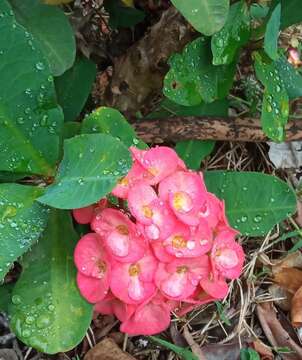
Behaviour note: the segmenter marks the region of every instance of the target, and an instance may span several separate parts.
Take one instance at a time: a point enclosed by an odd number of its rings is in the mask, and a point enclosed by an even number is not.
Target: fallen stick
[[[254,142],[264,142],[269,140],[263,132],[261,126],[259,119],[251,118],[242,118],[192,117],[171,117],[173,118],[150,119],[144,119],[134,120],[132,123],[139,137],[147,143],[155,143],[174,142],[191,139],[200,140],[222,140],[231,141]],[[302,140],[302,120],[291,120],[286,127],[286,141]]]

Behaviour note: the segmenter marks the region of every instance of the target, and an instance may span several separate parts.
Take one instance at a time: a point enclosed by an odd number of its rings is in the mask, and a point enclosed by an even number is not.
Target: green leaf
[[[257,236],[264,235],[271,230],[273,226],[285,219],[296,211],[296,197],[293,191],[287,184],[276,177],[260,173],[252,172],[235,172],[209,171],[205,173],[205,179],[208,190],[214,193],[220,198],[225,200],[227,216],[231,225],[245,235],[252,236]]]
[[[0,170],[18,172],[33,173],[47,175],[53,175],[55,164],[59,154],[59,137],[63,120],[62,113],[56,103],[53,81],[50,75],[49,67],[40,50],[39,45],[24,28],[16,23],[11,9],[8,3],[4,0],[0,4],[0,12],[2,16],[0,20],[0,55],[1,59],[0,68],[1,85],[0,90]]]
[[[147,338],[149,338],[153,341],[163,346],[172,351],[181,357],[182,359],[187,360],[198,360],[197,356],[193,354],[190,350],[177,346],[167,341],[155,336],[150,336]]]
[[[55,84],[58,102],[63,109],[65,121],[75,121],[82,110],[86,102],[89,95],[96,76],[96,65],[91,61],[84,57],[78,58],[72,68],[67,71],[61,76],[55,79]]]
[[[186,46],[182,54],[174,54],[169,60],[170,69],[164,80],[164,87],[163,91],[165,96],[171,100],[181,105],[188,106],[194,106],[199,104],[203,101],[207,102],[211,102],[217,99],[224,98],[227,94],[232,85],[235,72],[235,63],[228,65],[216,66],[212,65],[212,55],[209,42],[204,37],[200,37]]]
[[[215,141],[207,140],[209,141],[195,140],[188,140],[182,141],[177,143],[175,149],[177,153],[189,168],[195,170],[199,170],[201,161],[212,152],[215,146]]]
[[[267,54],[271,59],[276,60],[278,56],[278,40],[280,28],[281,14],[281,5],[279,2],[276,7],[273,10],[269,19],[267,23],[264,41],[264,49]]]
[[[0,173],[0,183],[5,183],[14,182],[19,180],[22,179],[28,175],[29,174],[23,173],[18,173],[2,171]]]
[[[302,22],[301,1],[299,0],[281,0],[281,30],[282,30],[294,24],[300,23]]]
[[[43,193],[43,189],[37,187],[18,185],[20,184],[0,184],[0,246],[1,250],[0,255],[0,281],[2,280],[14,262],[30,248],[36,241],[46,226],[48,215],[48,209],[35,201],[37,197]]]
[[[64,156],[59,168],[54,183],[47,188],[45,194],[37,200],[43,203],[59,209],[72,209],[84,207],[96,202],[110,192],[117,183],[117,181],[128,173],[132,162],[130,154],[126,146],[120,141],[108,135],[100,134],[83,134],[64,141]]]
[[[70,215],[66,212],[52,210],[46,231],[35,247],[23,259],[23,271],[13,290],[12,300],[9,309],[12,329],[21,341],[39,351],[50,354],[67,351],[75,347],[83,338],[90,324],[92,317],[92,305],[87,303],[80,295],[76,284],[76,271],[73,261],[73,252],[78,237],[72,226]]]
[[[264,18],[268,15],[270,9],[267,5],[254,3],[250,7],[250,13],[253,18],[257,20],[260,20]]]
[[[276,60],[275,65],[283,82],[289,97],[291,100],[302,96],[302,77],[300,73],[290,64],[284,56],[280,56],[278,60]]]
[[[62,74],[71,67],[75,59],[76,50],[75,41],[72,28],[67,18],[62,10],[58,7],[43,4],[40,0],[9,0],[14,10],[18,22],[25,27],[27,31],[31,33],[37,41],[39,41],[42,50],[50,65],[51,69],[53,75],[58,76]]]
[[[8,307],[11,301],[11,296],[14,285],[14,283],[10,283],[8,284],[0,285],[0,312],[3,312],[8,313]]]
[[[250,17],[248,8],[245,2],[242,0],[231,6],[228,17],[226,23],[222,29],[217,33],[213,35],[211,41],[211,45],[213,56],[213,64],[216,65],[231,64],[237,56],[239,49],[247,43],[250,37]]]
[[[254,349],[250,348],[245,348],[247,349],[241,349],[240,352],[240,360],[260,360],[260,356],[259,355]]]
[[[208,36],[212,35],[220,30],[226,22],[229,8],[229,0],[171,0],[173,4],[182,14],[195,29],[203,34]]]
[[[121,140],[127,147],[134,146],[144,149],[149,147],[142,141],[138,139],[136,134],[133,128],[127,121],[125,117],[117,110],[112,108],[106,107],[101,107],[86,116],[82,124],[82,128],[81,132],[85,134],[94,133],[101,133],[108,134]]]
[[[256,74],[258,78],[265,87],[262,108],[261,121],[263,130],[266,134],[269,137],[273,140],[279,142],[284,140],[285,136],[285,132],[284,128],[287,123],[289,114],[289,98],[284,83],[281,78],[278,70],[274,62],[271,61],[259,53],[254,53]]]
[[[112,29],[132,27],[141,22],[146,17],[144,12],[133,7],[126,6],[122,1],[118,0],[104,0],[104,7],[109,14],[109,25]]]

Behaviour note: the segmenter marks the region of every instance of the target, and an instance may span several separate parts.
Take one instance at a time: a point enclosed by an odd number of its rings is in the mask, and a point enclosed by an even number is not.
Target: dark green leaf
[[[260,356],[259,355],[254,349],[250,348],[245,348],[247,349],[241,349],[240,352],[240,360],[260,360]]]
[[[182,359],[187,360],[198,360],[197,356],[193,354],[190,350],[177,346],[167,341],[155,336],[149,336],[150,339],[155,342],[159,344],[172,351],[181,357]]]
[[[261,122],[263,130],[269,138],[275,141],[283,141],[285,136],[285,132],[284,128],[288,120],[289,112],[289,98],[284,83],[274,62],[271,61],[259,53],[254,53],[255,63],[255,68],[257,77],[261,81],[265,88],[262,106]]]
[[[75,347],[83,338],[90,324],[92,316],[92,305],[88,304],[80,295],[76,283],[76,270],[73,263],[73,252],[78,237],[73,228],[70,216],[67,212],[53,210],[50,216],[48,226],[43,236],[35,247],[23,259],[23,271],[13,290],[12,300],[9,309],[12,329],[21,341],[43,353],[54,354],[67,351]]]
[[[282,30],[294,24],[301,23],[302,21],[301,1],[299,0],[281,0],[281,28]]]
[[[217,33],[213,35],[211,41],[211,45],[213,56],[213,64],[216,65],[229,64],[234,61],[241,47],[247,43],[250,37],[250,17],[247,4],[242,0],[231,6],[227,20],[227,21],[223,28]]]
[[[222,28],[226,21],[228,13],[229,7],[229,0],[171,0],[173,4],[182,14],[195,29],[203,34],[208,36],[212,35],[217,32]]]
[[[112,108],[106,107],[100,107],[85,118],[82,124],[82,128],[81,132],[85,134],[90,133],[101,133],[108,134],[121,140],[127,147],[134,146],[143,149],[148,147],[145,143],[138,139],[135,132],[133,128],[127,121],[125,117],[117,110]]]
[[[175,54],[170,58],[169,63],[171,67],[164,80],[164,94],[171,100],[181,105],[188,106],[199,105],[202,101],[209,102],[223,98],[227,95],[229,90],[232,85],[235,71],[235,63],[228,65],[216,66],[212,65],[212,55],[209,42],[204,37],[200,37],[186,46],[182,54]]]
[[[41,0],[10,0],[10,1],[15,13],[17,21],[25,27],[34,37],[40,44],[45,56],[49,62],[53,76],[59,76],[72,66],[74,61],[76,52],[75,41],[72,28],[67,18],[64,13],[60,8],[43,4]]]
[[[133,7],[126,6],[122,1],[118,0],[104,0],[104,6],[106,10],[109,14],[109,26],[114,29],[126,27],[130,27],[134,26],[145,18],[145,14],[144,12]]]
[[[82,110],[90,93],[96,74],[96,65],[91,61],[83,57],[82,58],[78,58],[72,68],[67,71],[61,76],[55,79],[55,84],[58,102],[63,109],[65,121],[75,121]]]
[[[13,263],[31,247],[36,241],[46,226],[48,215],[48,210],[43,206],[34,200],[44,192],[41,188],[14,184],[0,184],[0,246],[1,250],[0,255],[0,281],[3,279]]]
[[[11,301],[11,296],[14,285],[13,283],[9,283],[9,284],[0,285],[0,312],[3,312],[8,313],[8,307]]]
[[[79,134],[80,134],[81,128],[81,123],[79,122],[75,122],[72,121],[64,123],[63,130],[63,140],[71,138]]]
[[[227,216],[231,225],[245,235],[252,236],[257,236],[266,234],[274,226],[295,212],[296,208],[296,198],[294,192],[286,183],[275,177],[260,173],[252,172],[233,172],[209,171],[205,173],[205,179],[208,190],[214,193],[220,198],[225,200]]]
[[[18,173],[2,171],[0,173],[0,183],[6,183],[18,181],[18,180],[22,179],[28,175],[25,173]]]
[[[129,152],[126,146],[120,141],[108,135],[100,134],[83,134],[64,141],[64,156],[53,184],[47,188],[45,194],[37,200],[41,202],[56,208],[65,209],[71,209],[84,207],[97,201],[108,194],[114,187],[119,179],[127,174],[131,166],[132,160]]]
[[[231,326],[231,322],[230,321],[227,317],[225,313],[225,308],[226,306],[221,303],[222,302],[216,301],[215,304],[220,318],[222,322],[226,324],[227,326]]]
[[[207,140],[209,141],[195,140],[187,140],[185,141],[178,142],[175,148],[176,152],[190,169],[196,170],[200,169],[200,165],[201,161],[213,151],[215,145],[215,141]]]
[[[264,41],[264,49],[271,59],[276,60],[278,56],[278,38],[280,29],[281,11],[281,5],[279,2],[276,7],[273,10],[267,23]]]
[[[254,3],[255,4],[252,4],[250,8],[250,12],[251,16],[257,20],[265,18],[268,14],[269,12],[269,8],[267,5]]]
[[[61,109],[57,108],[53,83],[48,64],[39,48],[39,45],[25,29],[16,23],[11,9],[6,0],[1,0],[0,5],[0,12],[2,16],[0,20],[0,77],[2,86],[0,88],[0,170],[50,175],[54,173],[54,169],[59,153],[59,137],[63,120]]]
[[[275,63],[275,65],[278,71],[283,82],[289,97],[289,99],[294,99],[302,96],[302,77],[300,73],[290,64],[284,56],[280,56],[280,57]]]

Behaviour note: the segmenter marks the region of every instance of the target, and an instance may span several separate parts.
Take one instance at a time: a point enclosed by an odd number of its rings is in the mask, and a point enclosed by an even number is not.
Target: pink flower
[[[158,148],[158,146],[147,151],[143,150],[141,151],[132,147],[131,150],[136,160],[144,167],[147,172],[145,175],[145,180],[151,185],[155,185],[174,172],[177,168],[178,164],[182,164],[179,159],[175,151],[171,148],[162,146]]]
[[[206,200],[206,191],[205,186],[199,175],[191,172],[177,171],[162,181],[159,185],[159,195],[162,200],[169,202],[171,208],[180,220],[188,225],[197,226],[199,222],[198,216],[198,212]]]
[[[72,212],[73,216],[77,223],[82,224],[86,224],[90,223],[94,215],[94,211],[95,205],[91,205],[83,208],[75,209],[72,210]]]
[[[228,286],[224,279],[222,277],[214,278],[213,274],[209,273],[208,277],[206,278],[201,279],[200,284],[203,290],[209,295],[215,299],[222,299],[227,295],[228,291]]]
[[[77,284],[81,294],[88,302],[92,303],[96,303],[100,301],[107,295],[109,287],[109,272],[107,269],[107,271],[102,279],[97,278],[83,275],[80,271],[77,274]]]
[[[128,304],[138,304],[143,302],[150,298],[155,293],[156,289],[154,281],[154,276],[157,266],[157,262],[153,255],[149,252],[141,259],[135,263],[117,263],[113,266],[110,287],[113,294],[122,301]]]
[[[208,276],[209,268],[209,261],[207,256],[201,256],[200,258],[180,259],[176,259],[167,264],[160,263],[156,273],[156,285],[161,291],[163,295],[172,300],[184,300],[193,294],[200,280]]]
[[[300,55],[297,49],[293,48],[290,48],[289,51],[288,62],[292,64],[294,67],[298,67],[302,65],[302,62],[300,58]]]
[[[208,294],[199,286],[198,286],[193,294],[189,297],[182,303],[180,308],[176,311],[178,316],[183,316],[189,312],[200,306],[214,301],[217,300],[217,299]]]
[[[124,322],[121,325],[120,329],[121,331],[133,336],[138,335],[151,335],[159,333],[163,331],[169,327],[170,323],[170,317],[171,305],[167,302],[165,302],[163,298],[159,296],[155,296],[138,306],[132,316]]]
[[[91,228],[102,237],[104,244],[108,252],[115,260],[123,262],[133,262],[143,257],[146,246],[145,242],[137,233],[135,225],[128,217],[119,210],[107,208],[105,209],[94,218],[91,224]]]
[[[241,272],[244,261],[244,253],[242,248],[235,240],[233,231],[224,230],[218,233],[214,241],[213,246],[211,253],[211,260],[213,268],[214,276],[216,272],[222,276],[230,279],[234,279],[239,277]]]

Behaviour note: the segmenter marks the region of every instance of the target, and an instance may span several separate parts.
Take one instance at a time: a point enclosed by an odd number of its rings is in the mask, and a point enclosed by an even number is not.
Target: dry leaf
[[[286,311],[290,311],[291,307],[291,303],[293,295],[291,294],[283,288],[276,284],[272,284],[274,285],[269,286],[268,290],[275,304],[277,304],[282,310]]]
[[[255,340],[251,345],[260,356],[261,360],[273,360],[274,358],[274,356],[271,349],[261,341],[259,340]]]
[[[122,351],[113,340],[109,338],[105,338],[105,339],[98,343],[98,344],[88,351],[84,358],[84,360],[134,360],[136,359],[129,354],[128,354]]]
[[[292,300],[291,313],[291,321],[293,326],[296,327],[301,327],[302,325],[302,285],[295,294]]]
[[[44,0],[44,3],[50,5],[57,5],[66,4],[71,2],[74,0]]]
[[[282,326],[277,317],[276,311],[271,303],[265,302],[267,303],[258,304],[257,309],[257,314],[263,330],[267,338],[273,347],[287,347],[293,351],[293,353],[285,353],[281,355],[284,360],[302,360],[302,348],[291,338],[289,334]]]
[[[302,286],[302,271],[296,268],[284,268],[276,274],[275,275],[273,281],[285,289],[289,292],[293,294],[295,294],[298,289]]]
[[[290,268],[294,267],[302,269],[302,253],[299,251],[297,251],[293,253],[288,255],[284,258],[283,259],[276,262],[272,268],[272,271],[274,275],[281,271],[284,268]]]
[[[199,345],[195,342],[191,334],[186,326],[185,325],[183,333],[185,338],[193,353],[196,355],[199,360],[207,360],[202,350]]]

